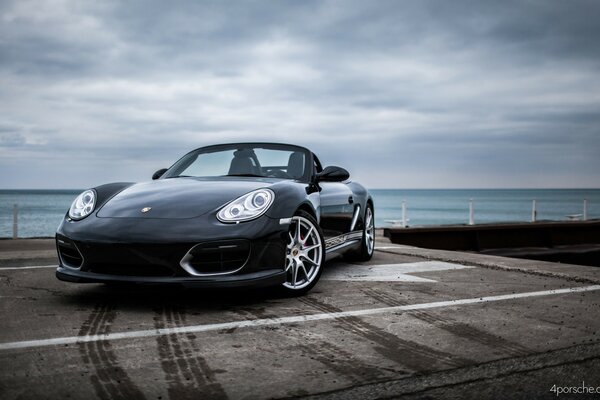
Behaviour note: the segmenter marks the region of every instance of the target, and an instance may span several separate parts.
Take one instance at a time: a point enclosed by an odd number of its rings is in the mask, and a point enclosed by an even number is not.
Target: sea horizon
[[[494,223],[531,222],[533,211],[533,200],[536,201],[536,220],[559,221],[582,219],[586,213],[588,219],[600,219],[600,188],[502,188],[498,189],[486,188],[444,188],[440,189],[428,188],[415,189],[399,188],[369,188],[375,203],[375,221],[378,228],[401,224],[403,204],[405,211],[405,223],[409,226],[431,226],[462,225],[470,223],[470,203],[473,203],[474,224]],[[13,205],[18,203],[18,237],[51,237],[61,221],[74,198],[84,189],[0,189],[0,238],[12,237],[13,213]]]

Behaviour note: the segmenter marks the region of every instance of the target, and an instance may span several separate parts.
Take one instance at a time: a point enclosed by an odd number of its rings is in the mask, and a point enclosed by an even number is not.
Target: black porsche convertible
[[[172,283],[195,287],[255,286],[278,286],[288,294],[304,294],[319,281],[325,260],[338,256],[359,260],[371,259],[374,249],[374,201],[364,186],[349,180],[349,173],[343,168],[331,166],[323,168],[318,158],[308,149],[294,145],[267,143],[238,143],[202,147],[187,154],[169,168],[156,171],[151,181],[138,183],[112,183],[86,190],[75,199],[56,233],[59,264],[56,274],[61,281],[86,282],[159,284]]]

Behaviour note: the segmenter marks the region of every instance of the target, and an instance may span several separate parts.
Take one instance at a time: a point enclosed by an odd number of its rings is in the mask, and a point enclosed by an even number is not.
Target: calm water
[[[473,198],[475,211],[475,223],[529,221],[531,217],[532,200],[537,199],[538,220],[566,220],[568,215],[583,213],[583,198],[588,198],[588,219],[600,219],[600,189],[520,190],[379,190],[371,190],[375,200],[376,212],[376,223],[378,227],[389,225],[385,220],[401,220],[401,204],[404,199],[407,205],[407,215],[410,226],[426,225],[467,224],[469,216],[469,199]],[[0,190],[0,237],[12,237],[12,204],[19,204],[19,237],[47,237],[52,236],[74,198],[81,191],[7,190]]]
[[[57,190],[0,190],[0,237],[12,237],[13,215],[13,204],[18,204],[19,208],[19,237],[46,237],[53,236],[55,232],[71,203],[74,199],[81,191]]]
[[[469,200],[473,198],[475,223],[509,222],[523,222],[531,220],[532,210],[532,200],[537,200],[537,220],[568,220],[567,215],[583,214],[583,200],[587,199],[588,219],[600,219],[600,189],[505,189],[469,190],[465,189],[455,190],[392,190],[371,190],[375,203],[377,227],[391,225],[387,220],[401,220],[401,202],[406,200],[407,216],[410,226],[461,224],[467,224],[469,220]]]

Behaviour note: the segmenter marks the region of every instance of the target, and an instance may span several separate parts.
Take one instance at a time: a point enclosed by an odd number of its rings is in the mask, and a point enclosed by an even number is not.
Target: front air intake
[[[199,276],[221,275],[234,273],[241,269],[247,262],[250,256],[250,242],[246,240],[232,240],[230,241],[225,241],[202,243],[193,246],[183,258],[180,263],[181,267],[187,271],[190,275]]]
[[[72,268],[78,269],[82,266],[83,262],[83,257],[74,242],[68,239],[61,237],[57,237],[56,240],[57,244],[57,248],[60,259],[62,265]]]

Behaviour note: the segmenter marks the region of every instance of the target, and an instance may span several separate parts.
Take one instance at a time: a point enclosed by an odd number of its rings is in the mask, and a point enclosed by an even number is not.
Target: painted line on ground
[[[437,282],[436,280],[414,276],[409,274],[423,272],[432,272],[475,268],[476,267],[466,266],[460,264],[437,261],[425,261],[421,262],[374,265],[336,265],[335,268],[325,268],[321,280],[344,281],[370,281],[393,282],[414,282],[433,283]]]
[[[59,266],[55,265],[45,265],[43,266],[31,266],[11,267],[0,267],[0,270],[12,270],[31,269],[50,268],[56,268]]]
[[[118,332],[100,335],[64,337],[14,342],[0,343],[0,351],[7,350],[34,348],[59,345],[77,344],[91,342],[152,337],[174,334],[193,333],[275,325],[289,324],[352,317],[370,316],[379,314],[466,305],[517,299],[563,294],[587,292],[600,290],[600,285],[589,286],[530,292],[517,293],[501,295],[444,301],[381,308],[325,313],[273,318],[237,321],[232,322],[158,329],[123,332]]]

